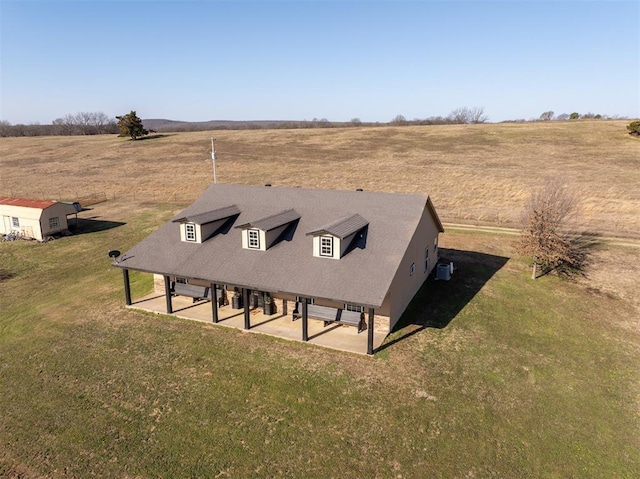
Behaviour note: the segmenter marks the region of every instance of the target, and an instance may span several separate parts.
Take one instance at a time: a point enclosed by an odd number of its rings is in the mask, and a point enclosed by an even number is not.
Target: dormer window
[[[234,227],[242,230],[242,247],[246,249],[251,249],[265,251],[283,240],[290,240],[301,216],[295,210],[290,209],[282,212]]]
[[[185,237],[186,241],[191,242],[195,242],[196,240],[196,225],[192,223],[188,223],[186,224],[185,225]]]
[[[224,233],[230,226],[230,225],[240,213],[240,210],[234,205],[205,212],[177,218],[172,221],[180,224],[180,236],[182,241],[193,243],[201,243],[220,232]]]
[[[351,251],[356,248],[364,248],[365,246],[368,227],[369,222],[359,215],[355,214],[338,220],[325,227],[307,233],[308,236],[313,236],[313,256],[320,257],[339,259]]]
[[[333,257],[333,236],[320,236],[320,256],[324,256]]]
[[[259,249],[260,247],[259,231],[256,229],[249,229],[248,231],[247,229],[248,239],[248,247],[254,249]]]

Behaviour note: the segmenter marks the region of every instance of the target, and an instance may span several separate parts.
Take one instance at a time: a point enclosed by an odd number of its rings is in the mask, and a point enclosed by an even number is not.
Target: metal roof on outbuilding
[[[0,196],[0,204],[14,206],[30,208],[41,209],[45,209],[57,203],[56,201],[44,200],[39,200],[23,198],[8,197],[4,196]]]

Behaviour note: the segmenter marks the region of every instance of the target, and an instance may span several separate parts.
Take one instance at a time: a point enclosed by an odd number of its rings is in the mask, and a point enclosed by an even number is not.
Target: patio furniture
[[[194,302],[202,299],[206,299],[208,295],[209,288],[204,286],[200,286],[183,283],[175,283],[171,291],[176,295],[192,297]]]
[[[349,311],[342,309],[310,304],[308,307],[308,318],[313,319],[322,320],[325,327],[331,323],[337,323],[358,327],[358,334],[366,328],[366,325],[360,312]]]

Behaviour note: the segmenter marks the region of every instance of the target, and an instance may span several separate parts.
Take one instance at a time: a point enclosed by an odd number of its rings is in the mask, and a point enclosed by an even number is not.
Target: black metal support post
[[[308,342],[308,302],[307,298],[301,298],[302,300],[302,340],[306,342],[307,340]]]
[[[132,303],[130,287],[129,274],[129,270],[125,268],[123,268],[123,274],[124,288],[126,305],[131,305]]]
[[[244,316],[244,328],[245,330],[249,330],[251,326],[250,324],[250,320],[249,297],[249,289],[243,288],[242,291],[243,296]]]
[[[373,355],[374,331],[374,308],[369,308],[368,329],[367,355]]]
[[[170,277],[165,275],[164,278],[165,288],[166,306],[167,314],[171,314],[173,313],[172,302],[172,295],[171,290]]]
[[[213,323],[217,323],[219,319],[218,318],[218,307],[217,290],[217,286],[214,282],[210,286],[212,297],[211,304],[212,302],[212,319]]]

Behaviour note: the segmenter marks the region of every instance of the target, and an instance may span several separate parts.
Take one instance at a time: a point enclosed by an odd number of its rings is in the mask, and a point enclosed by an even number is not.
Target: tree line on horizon
[[[433,116],[421,119],[417,118],[410,120],[401,114],[397,115],[388,122],[366,122],[357,117],[345,122],[334,122],[324,118],[314,118],[310,120],[279,121],[275,120],[263,121],[242,121],[178,122],[170,121],[153,127],[153,132],[185,132],[219,130],[266,129],[294,129],[397,126],[474,124],[487,123],[488,119],[483,107],[461,107],[454,109],[448,116]],[[112,118],[101,112],[80,112],[76,114],[68,114],[55,120],[50,124],[31,123],[14,125],[5,120],[0,120],[0,137],[63,136],[73,136],[107,134],[118,134],[122,132],[118,124],[119,117]],[[629,119],[618,115],[611,116],[589,113],[581,114],[577,112],[556,114],[550,110],[542,113],[539,118],[526,120],[522,119],[507,120],[500,123],[518,122],[557,121],[566,121],[592,119]]]
[[[51,124],[42,124],[38,123],[24,124],[17,124],[13,125],[9,122],[4,120],[0,120],[0,137],[41,136],[73,136],[107,134],[119,133],[118,125],[115,118],[111,118],[102,112],[80,112],[76,114],[68,114],[62,117],[53,120]]]

